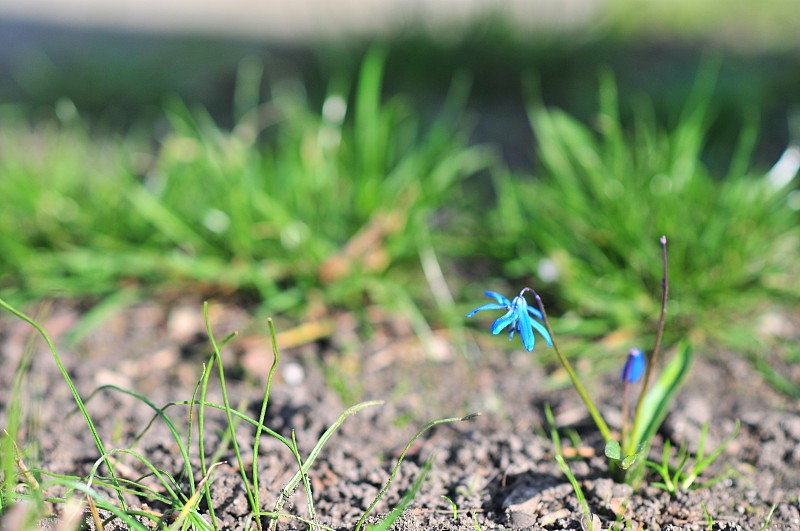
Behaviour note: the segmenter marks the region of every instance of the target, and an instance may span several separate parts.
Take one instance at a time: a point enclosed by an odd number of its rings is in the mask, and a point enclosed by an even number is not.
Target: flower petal
[[[497,301],[498,304],[502,304],[505,308],[511,306],[511,302],[506,297],[499,293],[492,291],[488,290],[484,292],[486,296],[490,297]]]
[[[552,339],[549,332],[545,326],[534,319],[530,320],[532,326],[533,326],[547,342],[548,346],[553,347]]]
[[[543,315],[540,310],[537,309],[529,305],[527,307],[527,312],[529,313],[540,320],[543,320]]]
[[[516,322],[518,317],[517,312],[512,309],[510,309],[506,314],[494,321],[491,330],[494,335],[498,335],[500,331],[504,329],[511,324]]]
[[[527,351],[531,352],[535,345],[535,338],[532,327],[532,319],[524,309],[520,308],[518,311],[518,318],[519,316],[518,326],[523,344]]]
[[[478,312],[484,310],[488,310],[507,309],[507,305],[496,304],[492,303],[488,303],[481,306],[469,312],[465,317],[470,317],[474,316]]]

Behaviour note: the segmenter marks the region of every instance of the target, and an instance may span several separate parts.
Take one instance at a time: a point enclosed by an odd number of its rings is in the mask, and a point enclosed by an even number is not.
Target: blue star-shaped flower
[[[507,313],[494,321],[491,328],[492,333],[496,335],[510,325],[509,340],[513,339],[514,333],[519,332],[524,346],[528,352],[533,350],[535,343],[534,329],[542,335],[548,344],[552,347],[552,340],[547,328],[538,320],[543,320],[543,315],[539,310],[529,306],[524,296],[525,291],[533,291],[529,288],[525,288],[511,301],[501,294],[491,291],[485,291],[485,295],[492,298],[497,302],[483,305],[469,312],[465,317],[470,317],[483,310],[507,310]]]

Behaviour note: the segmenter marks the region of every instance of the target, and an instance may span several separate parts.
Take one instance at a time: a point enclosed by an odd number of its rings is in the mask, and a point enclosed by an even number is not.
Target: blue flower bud
[[[622,380],[631,383],[637,382],[642,376],[645,370],[645,357],[641,350],[637,348],[634,348],[629,351],[621,376]]]

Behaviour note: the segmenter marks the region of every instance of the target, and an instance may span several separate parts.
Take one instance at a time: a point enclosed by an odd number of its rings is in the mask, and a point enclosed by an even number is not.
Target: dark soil
[[[436,426],[414,445],[374,515],[384,515],[396,505],[430,458],[433,466],[418,495],[392,529],[400,530],[582,529],[582,514],[575,492],[555,461],[543,414],[544,404],[551,403],[563,435],[571,428],[579,437],[576,449],[565,436],[565,451],[581,455],[568,462],[603,530],[628,520],[631,529],[709,529],[707,514],[713,519],[713,529],[761,529],[775,504],[767,529],[800,529],[800,405],[768,386],[740,356],[724,352],[698,352],[691,376],[660,433],[651,457],[659,456],[665,439],[696,447],[703,422],[710,422],[708,448],[713,448],[731,432],[739,418],[742,430],[701,481],[729,471],[730,476],[709,488],[669,494],[650,485],[635,491],[607,479],[603,446],[573,389],[552,387],[564,374],[538,361],[545,351],[502,351],[503,341],[488,334],[475,336],[478,344],[455,349],[458,339],[439,332],[420,342],[405,322],[368,311],[374,327],[367,341],[350,314],[330,318],[331,333],[304,342],[314,331],[279,326],[283,341],[301,345],[283,348],[267,415],[267,425],[288,437],[294,429],[302,454],[307,454],[324,430],[348,407],[362,400],[386,400],[347,419],[324,449],[309,475],[319,522],[336,529],[351,529],[382,487],[407,442],[428,420],[482,412],[476,420]],[[83,398],[102,385],[112,384],[141,393],[158,405],[190,399],[209,353],[199,302],[143,303],[116,314],[72,346],[67,339],[84,312],[75,304],[57,303],[43,320]],[[26,464],[56,474],[88,475],[99,454],[45,343],[37,340],[23,392],[26,421],[19,445],[34,450],[25,456]],[[222,350],[231,404],[258,418],[264,383],[273,358],[265,322],[232,305],[211,305],[212,324],[219,339],[234,329],[242,333]],[[88,400],[88,409],[107,448],[133,447],[159,467],[179,478],[182,464],[174,440],[163,423],[157,421],[137,443],[133,441],[151,419],[154,411],[131,396],[106,387]],[[246,529],[249,510],[235,456],[224,442],[225,416],[208,411],[205,446],[225,463],[215,469],[212,486],[214,511],[223,529]],[[12,377],[23,356],[30,327],[5,313],[0,319],[0,425],[4,425]],[[266,438],[260,447],[258,463],[263,508],[269,510],[297,466],[288,449]],[[613,426],[620,420],[617,375],[612,373],[590,389]],[[145,472],[140,462],[118,453],[119,475],[132,480]],[[252,429],[239,425],[245,468],[252,469]],[[779,332],[796,342],[800,323],[783,315]],[[158,512],[165,509],[152,501],[128,496],[128,506]],[[180,429],[186,429],[187,408],[179,406],[166,410]],[[308,510],[300,488],[289,511],[304,517]],[[307,529],[307,525],[285,517],[280,529]],[[221,402],[218,379],[214,375],[209,400]],[[192,462],[196,480],[201,480],[194,436]]]

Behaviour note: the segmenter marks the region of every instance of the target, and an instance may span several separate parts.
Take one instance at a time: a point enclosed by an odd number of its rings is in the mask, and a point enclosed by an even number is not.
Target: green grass
[[[731,147],[727,169],[723,171],[709,169],[704,162],[704,146],[708,138],[715,71],[707,66],[701,73],[676,124],[666,127],[657,123],[647,103],[635,104],[633,123],[628,126],[619,117],[621,103],[610,73],[601,77],[600,106],[595,122],[589,126],[532,98],[529,113],[541,166],[535,178],[498,171],[495,181],[498,206],[489,213],[483,240],[486,252],[501,265],[502,276],[529,281],[551,300],[583,317],[599,320],[607,334],[619,330],[633,337],[658,317],[659,266],[658,239],[663,234],[669,239],[671,288],[668,331],[672,339],[688,334],[700,343],[720,338],[733,329],[752,324],[759,307],[767,301],[796,303],[800,295],[797,283],[792,281],[797,273],[799,213],[788,202],[793,186],[773,187],[763,173],[749,167],[750,154],[755,142],[755,122],[742,125],[739,144]]]
[[[258,419],[251,418],[239,409],[232,407],[225,383],[221,348],[236,336],[232,334],[217,342],[208,322],[208,307],[203,308],[212,350],[191,400],[158,406],[142,394],[113,385],[99,387],[85,399],[79,395],[49,335],[36,321],[0,299],[0,307],[30,324],[47,343],[90,433],[96,444],[98,456],[87,477],[55,475],[30,464],[37,459],[26,451],[38,435],[18,429],[24,420],[19,404],[22,399],[22,383],[28,374],[27,356],[16,370],[10,405],[7,409],[8,422],[0,443],[0,515],[22,506],[23,529],[35,529],[46,516],[46,503],[67,506],[76,502],[87,507],[93,513],[100,511],[113,514],[133,529],[144,530],[154,526],[159,529],[220,529],[211,495],[214,471],[223,456],[236,461],[250,508],[250,516],[257,529],[276,529],[279,519],[294,519],[307,524],[310,529],[329,529],[319,523],[315,513],[308,475],[324,447],[347,418],[366,408],[381,405],[380,401],[363,402],[349,408],[323,433],[306,457],[300,455],[294,432],[287,438],[264,424],[271,389],[272,377],[279,362],[275,327],[269,322],[273,345],[274,361],[269,371]],[[134,397],[145,407],[153,411],[153,418],[128,442],[130,446],[110,449],[102,440],[85,404],[104,393],[120,393]],[[281,489],[271,509],[266,511],[267,501],[259,498],[258,457],[249,469],[241,453],[245,445],[252,448],[252,456],[259,456],[261,440],[268,437],[284,445],[297,465],[297,471]],[[162,467],[174,468],[171,463],[160,464],[133,448],[156,423],[162,423],[169,430],[180,458],[177,477]],[[357,529],[361,528],[369,514],[389,489],[413,443],[427,431],[438,425],[473,419],[474,415],[430,421],[416,433],[399,456],[385,484],[359,520]],[[226,432],[214,455],[210,455],[206,445],[208,410],[218,410],[224,413]],[[308,516],[303,517],[283,509],[302,483],[306,496]],[[387,528],[419,490],[431,464],[426,462],[420,475],[395,511],[389,514]],[[149,472],[137,478],[124,477],[126,468],[116,466],[125,456],[137,462]],[[206,400],[212,376],[216,368],[222,400],[220,404]],[[255,431],[249,442],[235,428],[241,423],[250,424]],[[198,451],[200,469],[194,469],[189,457],[194,447]],[[159,513],[138,508],[149,504],[168,508]],[[139,500],[135,507],[128,506],[124,500],[132,495]],[[204,514],[199,508],[202,497],[207,501],[208,513]],[[186,414],[185,423],[169,410],[180,408],[179,415]],[[197,434],[193,441],[195,418],[197,423]],[[32,459],[22,459],[23,453]]]
[[[345,82],[333,80],[322,109],[311,108],[301,85],[275,85],[266,101],[259,101],[260,66],[254,61],[243,61],[235,102],[237,122],[231,131],[220,128],[204,110],[190,110],[175,101],[167,109],[170,128],[154,153],[127,139],[93,139],[78,117],[29,129],[14,122],[0,129],[0,199],[0,231],[15,235],[0,242],[0,291],[13,301],[52,296],[106,296],[132,284],[146,290],[188,287],[204,292],[254,292],[273,312],[304,306],[313,290],[324,290],[326,303],[354,307],[362,306],[365,295],[391,306],[396,297],[383,280],[387,275],[412,276],[419,270],[420,241],[431,229],[431,216],[458,197],[461,181],[487,166],[491,158],[484,148],[467,146],[467,133],[460,116],[469,87],[465,80],[455,79],[446,104],[437,117],[421,117],[398,96],[384,101],[382,90],[384,54],[375,49],[365,59],[352,95]]]
[[[300,311],[315,301],[356,311],[373,302],[403,313],[424,331],[432,297],[441,306],[454,307],[445,272],[453,270],[455,256],[469,264],[487,264],[496,278],[524,280],[537,287],[557,313],[573,311],[556,325],[579,322],[568,331],[593,338],[621,330],[626,341],[650,328],[658,315],[658,236],[667,234],[670,244],[670,340],[686,335],[699,344],[723,340],[753,324],[762,306],[798,303],[798,211],[790,209],[791,184],[776,189],[749,161],[756,130],[755,121],[745,123],[725,169],[705,164],[713,95],[713,70],[703,71],[678,121],[665,127],[647,103],[620,100],[610,74],[602,77],[598,118],[590,126],[532,97],[529,113],[540,164],[535,173],[514,174],[500,167],[490,149],[470,146],[462,115],[469,86],[457,77],[445,105],[435,117],[422,117],[401,97],[383,96],[384,54],[377,49],[368,54],[351,91],[347,79],[333,79],[321,109],[311,106],[300,85],[275,85],[264,102],[260,96],[261,66],[252,60],[242,62],[235,101],[236,122],[230,131],[218,125],[208,113],[172,101],[166,111],[170,126],[155,150],[143,139],[98,136],[64,104],[57,113],[59,120],[30,126],[10,115],[0,128],[0,232],[12,236],[0,239],[0,294],[16,302],[55,296],[105,298],[90,316],[94,327],[110,312],[152,292],[190,289],[200,293],[254,293],[271,312]],[[271,384],[266,386],[258,420],[233,407],[226,392],[221,349],[233,336],[217,341],[209,327],[213,351],[191,400],[160,406],[139,394],[113,386],[98,391],[131,394],[170,430],[183,461],[179,477],[172,477],[146,456],[127,449],[106,449],[54,346],[36,322],[2,302],[2,306],[34,326],[46,340],[97,447],[98,461],[89,477],[55,476],[28,463],[36,448],[19,438],[24,420],[20,409],[28,357],[17,369],[0,447],[0,512],[30,502],[29,522],[43,515],[46,501],[89,500],[140,530],[137,513],[124,505],[123,492],[170,507],[177,520],[166,527],[214,528],[210,494],[216,460],[203,445],[207,411],[225,414],[227,449],[238,461],[253,519],[273,528],[277,518],[294,518],[315,527],[313,497],[308,495],[307,520],[283,509],[298,488],[310,493],[306,472],[346,417],[376,403],[364,402],[345,411],[305,457],[298,452],[296,437],[277,434],[264,424]],[[262,437],[275,439],[289,451],[298,471],[267,512],[259,493],[257,462],[248,477],[241,453],[246,444],[256,456]],[[150,470],[147,481],[116,476],[112,458],[124,455]],[[486,183],[465,182],[490,168],[495,196],[469,197]],[[211,403],[206,397],[215,368],[224,403]],[[457,279],[459,290],[480,293],[484,278]],[[252,425],[253,440],[237,439],[236,425]],[[406,453],[402,454],[378,497],[389,489]],[[664,475],[675,483],[697,475],[676,476],[663,461]],[[54,500],[46,492],[55,486],[66,487],[67,496]],[[189,430],[182,432],[174,410],[188,414]],[[203,459],[195,471],[187,456],[196,447]],[[620,118],[620,107],[634,108],[632,124]],[[424,481],[423,473],[402,503],[407,503]],[[452,418],[427,424],[414,438],[440,423],[465,419]],[[198,509],[204,497],[212,522]]]
[[[453,308],[444,274],[457,256],[466,261],[488,262],[497,275],[534,284],[558,314],[568,309],[584,320],[569,331],[594,337],[620,329],[628,337],[651,326],[657,312],[658,236],[668,235],[673,285],[669,314],[672,339],[690,332],[694,340],[718,339],[753,317],[764,302],[795,304],[800,296],[796,281],[800,214],[788,206],[792,185],[775,188],[748,161],[756,140],[756,120],[745,121],[725,167],[705,165],[715,70],[705,67],[675,124],[664,126],[645,101],[620,100],[610,73],[602,75],[599,112],[590,126],[532,97],[529,110],[540,165],[535,174],[514,174],[500,167],[490,149],[469,145],[463,113],[469,83],[457,76],[444,106],[434,117],[421,117],[401,96],[383,97],[384,52],[375,49],[367,55],[351,91],[349,79],[333,77],[320,110],[308,103],[302,85],[277,84],[263,101],[260,96],[261,66],[255,59],[241,62],[234,106],[236,121],[231,131],[218,126],[209,114],[173,101],[166,110],[170,126],[154,151],[141,139],[93,136],[68,104],[60,104],[59,121],[30,127],[10,117],[0,129],[0,232],[14,236],[0,239],[0,293],[14,303],[54,296],[107,297],[111,310],[154,291],[189,289],[203,293],[253,293],[272,313],[303,309],[313,302],[359,310],[367,300],[408,315],[422,335],[433,306]],[[489,197],[480,178],[490,168],[496,199]],[[632,124],[620,119],[620,108],[633,110]],[[440,312],[434,318],[456,327],[457,321]]]

